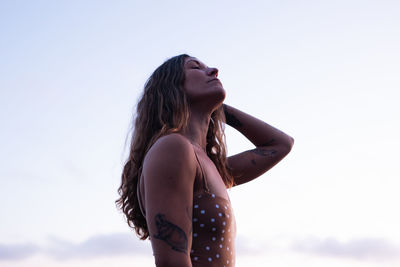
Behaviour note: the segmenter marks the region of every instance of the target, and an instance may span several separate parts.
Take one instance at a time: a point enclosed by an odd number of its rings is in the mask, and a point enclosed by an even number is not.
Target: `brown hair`
[[[116,200],[117,206],[122,210],[126,217],[129,226],[135,230],[140,239],[146,240],[149,236],[146,220],[140,210],[137,192],[138,181],[140,177],[144,158],[147,152],[156,141],[160,137],[171,133],[180,131],[186,127],[190,116],[189,109],[189,103],[184,92],[183,87],[185,76],[183,66],[185,59],[189,55],[183,54],[169,59],[156,69],[147,81],[145,85],[143,94],[137,105],[136,117],[130,147],[130,153],[123,169],[121,185],[118,189],[120,198]],[[206,152],[217,168],[226,186],[230,188],[233,184],[233,179],[226,165],[226,151],[224,131],[225,116],[222,105],[212,113],[207,135],[207,141]]]

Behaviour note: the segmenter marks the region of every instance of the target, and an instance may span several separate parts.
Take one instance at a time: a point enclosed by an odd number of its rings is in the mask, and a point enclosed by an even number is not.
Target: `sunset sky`
[[[392,267],[400,265],[400,166],[399,161],[400,137],[400,2],[391,0],[285,1],[154,1],[17,1],[0,1],[0,161],[0,267],[154,266],[149,241],[139,241],[115,206],[122,167],[128,152],[130,123],[145,82],[154,69],[170,57],[184,52],[196,57],[206,64],[219,69],[219,77],[227,93],[226,103],[255,116],[296,138],[293,150],[281,163],[256,180],[229,191],[237,222],[237,266],[312,267]],[[229,155],[251,149],[252,145],[239,133],[227,126],[226,135]]]

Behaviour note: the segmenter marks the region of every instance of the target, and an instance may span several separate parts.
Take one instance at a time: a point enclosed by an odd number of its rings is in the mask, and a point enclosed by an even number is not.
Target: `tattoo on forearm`
[[[274,144],[275,144],[276,140],[275,142],[275,139],[273,139],[269,140],[269,141],[265,143],[260,145],[261,146],[270,146]]]
[[[152,237],[165,241],[173,250],[184,253],[187,253],[188,241],[187,237],[185,233],[181,228],[165,219],[165,215],[161,214],[156,214],[155,219],[157,229],[158,233]]]
[[[242,123],[231,113],[229,113],[225,105],[223,106],[226,119],[226,123],[231,126],[237,128],[242,126]]]
[[[252,152],[258,155],[265,156],[274,157],[277,153],[277,151],[273,149],[255,148],[257,149],[252,150]]]

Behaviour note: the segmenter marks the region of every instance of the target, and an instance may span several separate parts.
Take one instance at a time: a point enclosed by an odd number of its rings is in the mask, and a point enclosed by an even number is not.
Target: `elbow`
[[[290,149],[293,147],[294,143],[294,138],[290,136],[289,135],[290,145]]]
[[[290,151],[291,151],[294,144],[294,138],[291,137],[291,136],[288,136],[287,140],[288,139],[285,143],[285,151],[287,155]]]

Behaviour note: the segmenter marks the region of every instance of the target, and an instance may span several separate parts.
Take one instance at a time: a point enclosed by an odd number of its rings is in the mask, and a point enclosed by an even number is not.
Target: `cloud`
[[[262,241],[248,238],[242,235],[238,235],[235,241],[236,251],[237,256],[238,255],[243,255],[254,256],[265,253],[268,251],[273,249],[273,246],[267,242]]]
[[[296,242],[291,248],[299,252],[317,254],[315,255],[335,257],[351,258],[359,260],[389,260],[400,259],[400,246],[392,243],[384,239],[378,238],[370,238],[356,239],[345,242],[341,242],[333,238],[319,239],[310,238]]]
[[[236,245],[237,255],[257,256],[257,255],[269,253],[294,252],[299,252],[305,254],[311,254],[315,256],[353,259],[359,261],[387,261],[400,260],[400,244],[393,243],[386,239],[380,238],[362,238],[349,240],[345,242],[342,242],[332,237],[328,238],[316,238],[312,237],[300,239],[293,239],[293,237],[286,238],[282,236],[273,238],[269,240],[250,239],[243,236],[238,236],[236,240]]]
[[[113,234],[93,236],[79,243],[76,243],[57,238],[50,238],[45,246],[30,243],[20,244],[0,244],[0,261],[14,261],[23,260],[32,256],[39,254],[45,255],[58,261],[63,261],[77,259],[89,259],[105,257],[145,255],[151,257],[152,253],[149,240],[142,242],[132,234],[124,233],[115,233]],[[313,238],[307,238],[295,241],[289,239],[279,245],[280,240],[268,241],[250,239],[239,235],[236,240],[236,245],[237,255],[249,255],[255,256],[273,251],[286,250],[326,257],[345,258],[351,258],[361,261],[376,260],[380,261],[387,260],[396,260],[400,259],[400,246],[384,239],[376,238],[370,238],[356,239],[345,242],[341,242],[334,238],[327,238],[323,239]]]
[[[75,243],[56,238],[51,238],[46,246],[40,246],[32,244],[0,244],[0,260],[21,260],[37,254],[43,254],[48,256],[57,260],[84,259],[104,257],[122,256],[120,255],[128,256],[142,254],[147,254],[152,255],[150,245],[148,241],[143,242],[139,241],[136,237],[131,234],[116,233],[114,234],[93,236],[80,243]]]
[[[21,260],[29,257],[36,253],[40,249],[37,246],[29,243],[25,244],[16,244],[6,245],[0,244],[0,260]]]
[[[77,259],[87,259],[103,257],[124,256],[147,255],[150,257],[152,256],[151,246],[149,241],[142,242],[132,234],[116,233],[113,234],[93,236],[79,243],[70,242],[56,237],[49,238],[47,244],[43,246],[32,244],[0,244],[0,260],[22,260],[38,254],[45,255],[59,261],[63,261]],[[236,237],[236,245],[237,253],[241,255],[255,255],[264,253],[268,245],[264,242],[252,240],[243,236]]]
[[[51,245],[46,251],[47,254],[57,259],[63,260],[67,259],[84,258],[107,257],[126,255],[135,255],[150,252],[146,245],[148,242],[139,242],[135,236],[126,234],[110,234],[108,235],[102,235],[94,236],[78,244],[69,242],[54,238],[51,241]]]
[[[118,233],[93,236],[79,243],[76,243],[55,237],[48,238],[47,245],[41,246],[29,243],[23,244],[0,244],[0,261],[5,260],[22,260],[28,258],[37,254],[41,254],[52,258],[59,261],[63,261],[77,259],[87,259],[103,257],[124,256],[147,255],[150,257],[152,256],[151,246],[149,241],[142,242],[132,234]],[[255,241],[239,235],[236,240],[237,252],[242,255],[247,254],[253,255],[265,252],[266,244]]]

